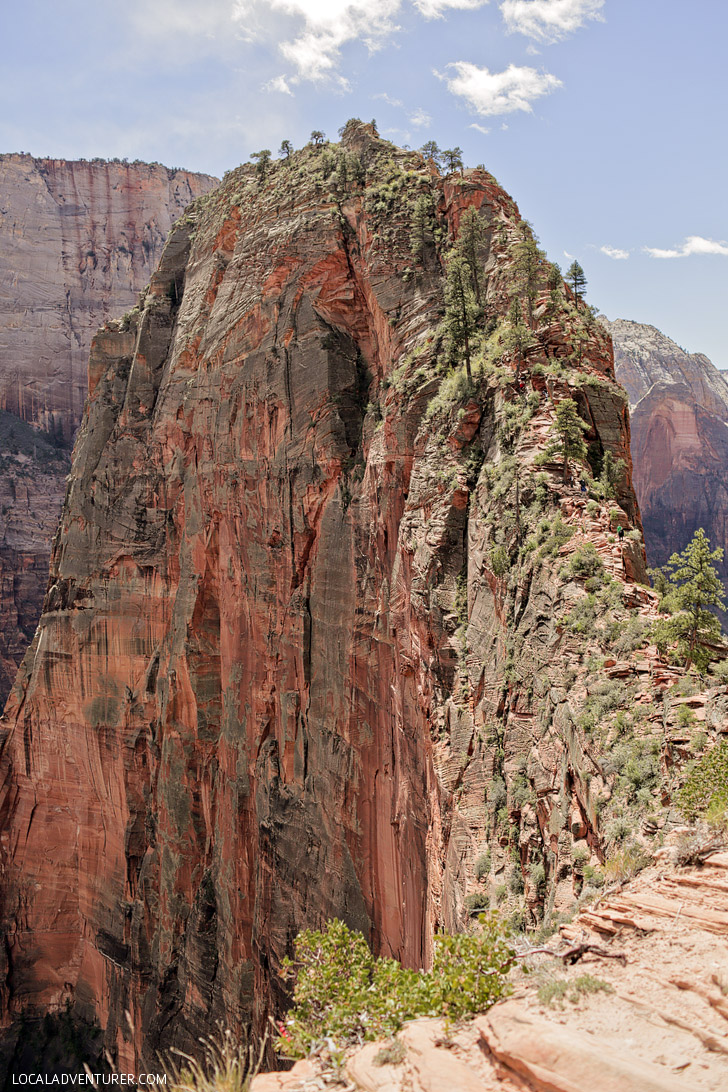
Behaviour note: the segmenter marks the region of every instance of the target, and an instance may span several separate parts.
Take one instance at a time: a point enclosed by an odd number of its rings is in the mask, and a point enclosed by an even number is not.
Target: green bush
[[[504,928],[495,914],[480,915],[480,930],[476,935],[436,936],[432,970],[416,971],[402,967],[395,959],[373,957],[363,936],[349,929],[341,920],[331,920],[322,931],[303,931],[295,940],[295,960],[284,960],[283,974],[295,977],[293,1004],[274,1047],[278,1052],[294,1058],[306,1056],[315,1044],[329,1037],[339,1047],[393,1035],[405,1021],[420,1016],[444,1016],[450,1021],[484,1011],[511,991],[507,976],[515,963],[515,955],[506,938]]]
[[[580,578],[596,577],[604,573],[604,566],[595,547],[591,542],[578,547],[571,558],[567,569],[569,576]]]
[[[473,916],[488,910],[489,904],[489,898],[481,892],[466,896],[464,903],[464,908],[469,916]]]
[[[684,784],[676,796],[676,803],[681,812],[689,819],[693,820],[710,812],[725,812],[728,808],[728,741],[722,741],[688,767],[688,772]]]
[[[478,856],[475,862],[475,871],[476,879],[479,881],[483,880],[491,872],[491,858],[490,851],[487,850]]]
[[[507,550],[504,545],[493,545],[489,551],[489,558],[491,568],[495,576],[502,576],[508,571],[510,564]]]

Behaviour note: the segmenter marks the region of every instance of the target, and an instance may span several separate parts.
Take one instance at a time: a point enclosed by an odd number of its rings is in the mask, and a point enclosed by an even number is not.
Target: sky
[[[348,118],[376,119],[381,136],[415,148],[432,139],[444,148],[462,147],[466,165],[484,164],[514,198],[551,259],[566,267],[575,256],[587,272],[589,300],[609,317],[652,323],[690,352],[704,351],[719,368],[728,369],[728,144],[726,140],[728,7],[723,0],[386,0],[67,0],[28,0],[5,8],[0,73],[0,150],[63,158],[124,157],[154,160],[220,176],[263,147],[276,151],[284,138],[301,147],[315,128],[333,138]]]

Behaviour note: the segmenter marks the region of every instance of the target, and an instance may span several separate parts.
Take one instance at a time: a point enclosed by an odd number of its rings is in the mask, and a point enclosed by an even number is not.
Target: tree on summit
[[[463,171],[462,149],[459,147],[454,147],[456,148],[443,150],[441,154],[448,172],[453,172],[457,170]]]
[[[574,260],[567,271],[565,279],[572,289],[577,305],[584,296],[587,283],[587,279],[583,269],[578,261]]]
[[[288,140],[282,140],[279,150],[279,155],[288,159],[293,151],[293,147],[292,143]]]
[[[271,162],[271,152],[268,148],[257,152],[251,153],[251,159],[256,160],[256,174],[260,182],[264,180]]]
[[[310,142],[317,146],[322,145],[325,139],[325,135],[323,131],[317,130],[312,130],[310,137]]]
[[[431,140],[424,143],[420,150],[420,151],[424,158],[432,160],[436,165],[440,164],[442,154],[436,142]]]

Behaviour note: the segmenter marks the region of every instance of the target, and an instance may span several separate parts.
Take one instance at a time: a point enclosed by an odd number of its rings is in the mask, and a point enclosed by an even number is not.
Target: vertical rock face
[[[47,431],[70,440],[81,419],[87,388],[87,363],[92,335],[105,320],[130,308],[156,268],[171,225],[193,199],[217,186],[217,179],[156,164],[38,159],[28,155],[0,154],[0,407]]]
[[[205,175],[170,170],[159,164],[49,160],[10,154],[0,156],[0,459],[2,463],[0,530],[0,705],[4,704],[23,652],[35,628],[46,587],[51,538],[56,528],[70,463],[70,444],[81,417],[87,390],[87,361],[92,335],[103,321],[130,308],[158,264],[169,229],[191,200],[209,191],[218,181]],[[30,424],[41,433],[33,438],[26,425]]]
[[[600,766],[593,726],[597,696],[607,722],[624,701],[665,725],[664,675],[623,632],[638,633],[654,613],[652,594],[642,586],[644,555],[630,473],[626,396],[614,381],[610,339],[540,271],[532,347],[521,366],[528,390],[518,393],[508,344],[510,296],[519,289],[512,254],[521,230],[517,207],[485,171],[442,178],[416,154],[399,151],[359,123],[349,123],[341,147],[306,148],[261,178],[244,167],[176,226],[138,311],[125,323],[109,323],[94,340],[89,366],[90,402],[78,439],[41,622],[5,712],[2,757],[2,957],[0,1010],[10,1052],[19,1013],[62,1009],[100,1021],[107,1046],[122,1067],[172,1044],[189,1047],[218,1020],[260,1027],[283,998],[277,970],[298,929],[338,914],[376,946],[416,967],[427,962],[434,929],[461,927],[465,895],[480,882],[487,898],[513,900],[530,919],[573,898],[572,844],[597,863],[610,845],[606,824],[621,799],[613,767]],[[479,254],[490,337],[473,340],[474,384],[448,367],[441,322],[444,309],[443,252],[468,208],[477,209],[484,232]],[[615,499],[588,502],[550,450],[554,401],[573,394],[597,457],[608,449],[628,466]],[[429,202],[429,220],[416,263],[410,251],[412,206],[418,196]],[[605,652],[619,638],[620,682],[609,681]],[[580,561],[588,544],[592,586],[586,591]],[[612,534],[618,523],[631,531],[622,550]]]
[[[673,552],[683,549],[696,529],[703,526],[714,547],[723,547],[726,556],[720,568],[722,580],[728,581],[728,382],[704,354],[688,354],[654,327],[624,320],[606,323],[614,341],[617,376],[627,389],[631,405],[634,482],[643,517],[647,548],[651,564],[663,565]]]

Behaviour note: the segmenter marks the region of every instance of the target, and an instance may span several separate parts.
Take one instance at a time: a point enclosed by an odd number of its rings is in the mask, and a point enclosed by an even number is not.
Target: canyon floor
[[[512,996],[484,1015],[448,1030],[441,1020],[416,1020],[405,1026],[395,1041],[366,1044],[335,1069],[325,1054],[299,1062],[291,1071],[261,1075],[252,1082],[252,1092],[310,1092],[325,1089],[353,1092],[511,1092],[717,1092],[728,1087],[728,852],[714,852],[701,864],[678,868],[669,862],[669,855],[630,881],[609,890],[543,944],[524,949]],[[592,946],[578,957],[581,945]]]

